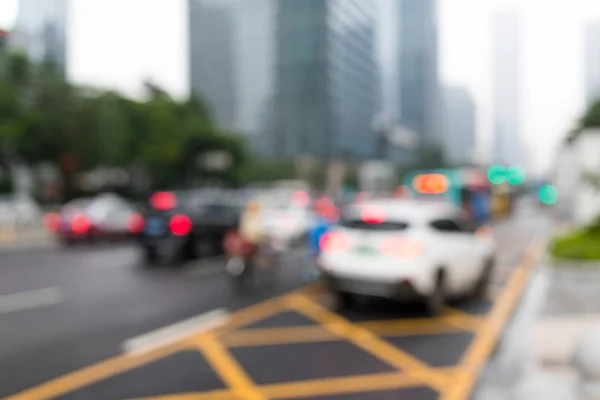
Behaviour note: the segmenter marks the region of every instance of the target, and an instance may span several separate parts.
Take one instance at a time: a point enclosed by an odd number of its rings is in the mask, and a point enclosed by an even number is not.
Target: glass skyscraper
[[[376,60],[376,0],[278,0],[276,4],[275,87],[273,106],[273,122],[271,136],[272,154],[284,157],[307,155],[325,159],[335,158],[362,159],[374,157],[376,138],[371,123],[381,107],[381,94],[379,66]]]
[[[235,59],[234,14],[235,1],[197,0],[189,0],[189,54],[190,92],[199,96],[205,100],[218,124],[226,129],[235,129],[238,105],[236,96]]]
[[[399,0],[399,52],[399,94],[400,122],[417,133],[422,144],[440,144],[440,115],[441,101],[439,92],[438,61],[438,44],[436,15],[437,9],[437,0]]]
[[[34,62],[48,62],[53,64],[63,73],[65,72],[67,56],[67,0],[19,0],[19,13],[15,29],[10,38],[10,47],[24,50]]]

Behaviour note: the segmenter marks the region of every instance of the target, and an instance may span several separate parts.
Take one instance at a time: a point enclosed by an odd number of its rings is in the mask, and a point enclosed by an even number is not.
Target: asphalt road
[[[246,398],[377,399],[406,399],[465,398],[469,378],[458,374],[475,375],[474,366],[460,367],[470,359],[464,354],[479,336],[493,338],[488,331],[507,322],[502,313],[505,303],[517,300],[521,293],[517,271],[532,240],[548,233],[548,222],[538,212],[528,209],[494,228],[500,248],[496,283],[489,300],[478,303],[463,302],[452,305],[447,315],[427,321],[419,307],[371,302],[349,312],[338,312],[330,307],[327,297],[316,288],[301,289],[302,252],[296,249],[288,257],[276,284],[264,283],[257,292],[241,294],[233,290],[219,260],[190,264],[183,268],[146,268],[136,247],[130,244],[81,247],[65,250],[54,248],[0,252],[0,399],[22,393],[17,399],[130,399],[181,393],[199,393],[193,398],[236,399]],[[166,344],[139,355],[124,355],[130,339],[214,310],[229,312],[230,317],[222,329],[200,336],[189,335],[172,344]],[[466,389],[448,389],[451,381],[461,381]],[[473,360],[474,365],[485,361],[489,354],[479,350],[481,360]],[[454,397],[445,395],[454,390]]]

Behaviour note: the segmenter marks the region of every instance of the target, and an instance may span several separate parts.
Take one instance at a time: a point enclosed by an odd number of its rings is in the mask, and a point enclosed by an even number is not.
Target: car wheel
[[[193,256],[196,258],[201,258],[206,257],[212,255],[214,251],[212,242],[210,241],[208,237],[198,236],[193,239]]]
[[[348,309],[353,307],[355,303],[355,298],[353,294],[346,292],[341,291],[337,291],[336,293],[335,291],[336,308],[341,309]]]
[[[435,281],[435,285],[434,289],[431,294],[426,297],[425,302],[426,309],[428,314],[432,316],[439,316],[443,311],[444,306],[446,301],[445,288],[445,275],[443,270],[439,270],[436,276]]]
[[[494,258],[490,257],[485,260],[481,275],[476,284],[473,291],[473,298],[479,300],[483,299],[486,297],[488,289],[493,273],[495,262]]]
[[[154,266],[158,263],[158,258],[155,250],[150,248],[145,248],[144,251],[144,262],[143,266],[148,267]]]
[[[73,247],[76,243],[76,241],[74,239],[70,238],[61,238],[60,241],[63,247]]]

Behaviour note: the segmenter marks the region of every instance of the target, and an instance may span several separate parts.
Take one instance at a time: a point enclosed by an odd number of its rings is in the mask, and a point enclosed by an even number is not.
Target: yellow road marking
[[[495,305],[485,323],[477,333],[459,364],[460,370],[452,386],[444,393],[443,400],[462,400],[468,398],[477,379],[480,371],[488,360],[501,333],[512,313],[528,283],[536,261],[540,257],[543,246],[535,242],[530,245],[522,262],[511,275],[509,282],[499,296]]]
[[[365,392],[416,386],[422,383],[405,374],[396,372],[390,373],[365,375],[350,377],[321,379],[288,383],[276,384],[262,386],[260,389],[269,399],[282,399],[303,398],[315,396],[324,396]]]
[[[300,326],[296,327],[267,328],[263,329],[248,329],[234,332],[226,335],[221,338],[224,344],[230,347],[267,346],[283,344],[328,341],[339,340],[339,337],[335,335],[321,326]]]
[[[238,311],[230,315],[228,321],[222,326],[216,329],[215,332],[222,333],[230,331],[253,323],[275,315],[281,312],[290,311],[287,307],[284,301],[284,296],[278,296]],[[290,293],[306,293],[307,296],[316,296],[321,291],[319,284],[313,284],[301,288]]]
[[[432,368],[376,336],[369,331],[354,324],[322,307],[307,297],[300,294],[294,294],[287,297],[290,306],[316,321],[324,325],[326,329],[358,346],[372,355],[410,375],[414,379],[438,389],[442,388],[447,384],[447,380]]]
[[[179,344],[175,344],[139,355],[122,355],[94,364],[90,366],[73,372],[17,394],[10,396],[3,400],[40,400],[53,398],[76,390],[88,385],[151,362],[171,354],[181,351],[190,350]]]
[[[424,318],[404,319],[358,322],[354,324],[368,330],[379,336],[401,336],[451,333],[455,332],[476,330],[481,324],[483,320],[481,318],[459,314],[455,315],[449,315],[437,318]],[[221,341],[228,346],[233,347],[264,346],[272,345],[340,340],[339,336],[321,326],[306,325],[304,326],[247,329],[227,333],[221,337]]]
[[[131,399],[129,400],[216,400],[214,399],[223,400],[240,400],[239,396],[235,396],[230,390],[216,390],[212,391],[194,393],[190,393],[171,395],[160,396],[139,398]]]
[[[254,383],[224,346],[218,341],[214,334],[210,333],[206,333],[198,337],[197,344],[199,348],[203,353],[206,359],[217,373],[230,387],[234,395],[238,395],[241,399],[256,400],[266,400],[267,398],[260,393]]]

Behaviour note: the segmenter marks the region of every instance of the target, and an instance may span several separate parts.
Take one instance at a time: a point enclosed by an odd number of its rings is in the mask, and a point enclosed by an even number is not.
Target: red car
[[[125,200],[115,195],[102,195],[92,198],[76,199],[66,204],[58,214],[52,213],[46,215],[44,221],[46,229],[57,234],[64,244],[70,245],[80,241],[88,241],[100,238],[125,238],[136,234],[142,231],[144,227],[144,220],[141,214],[137,213],[134,207]]]

